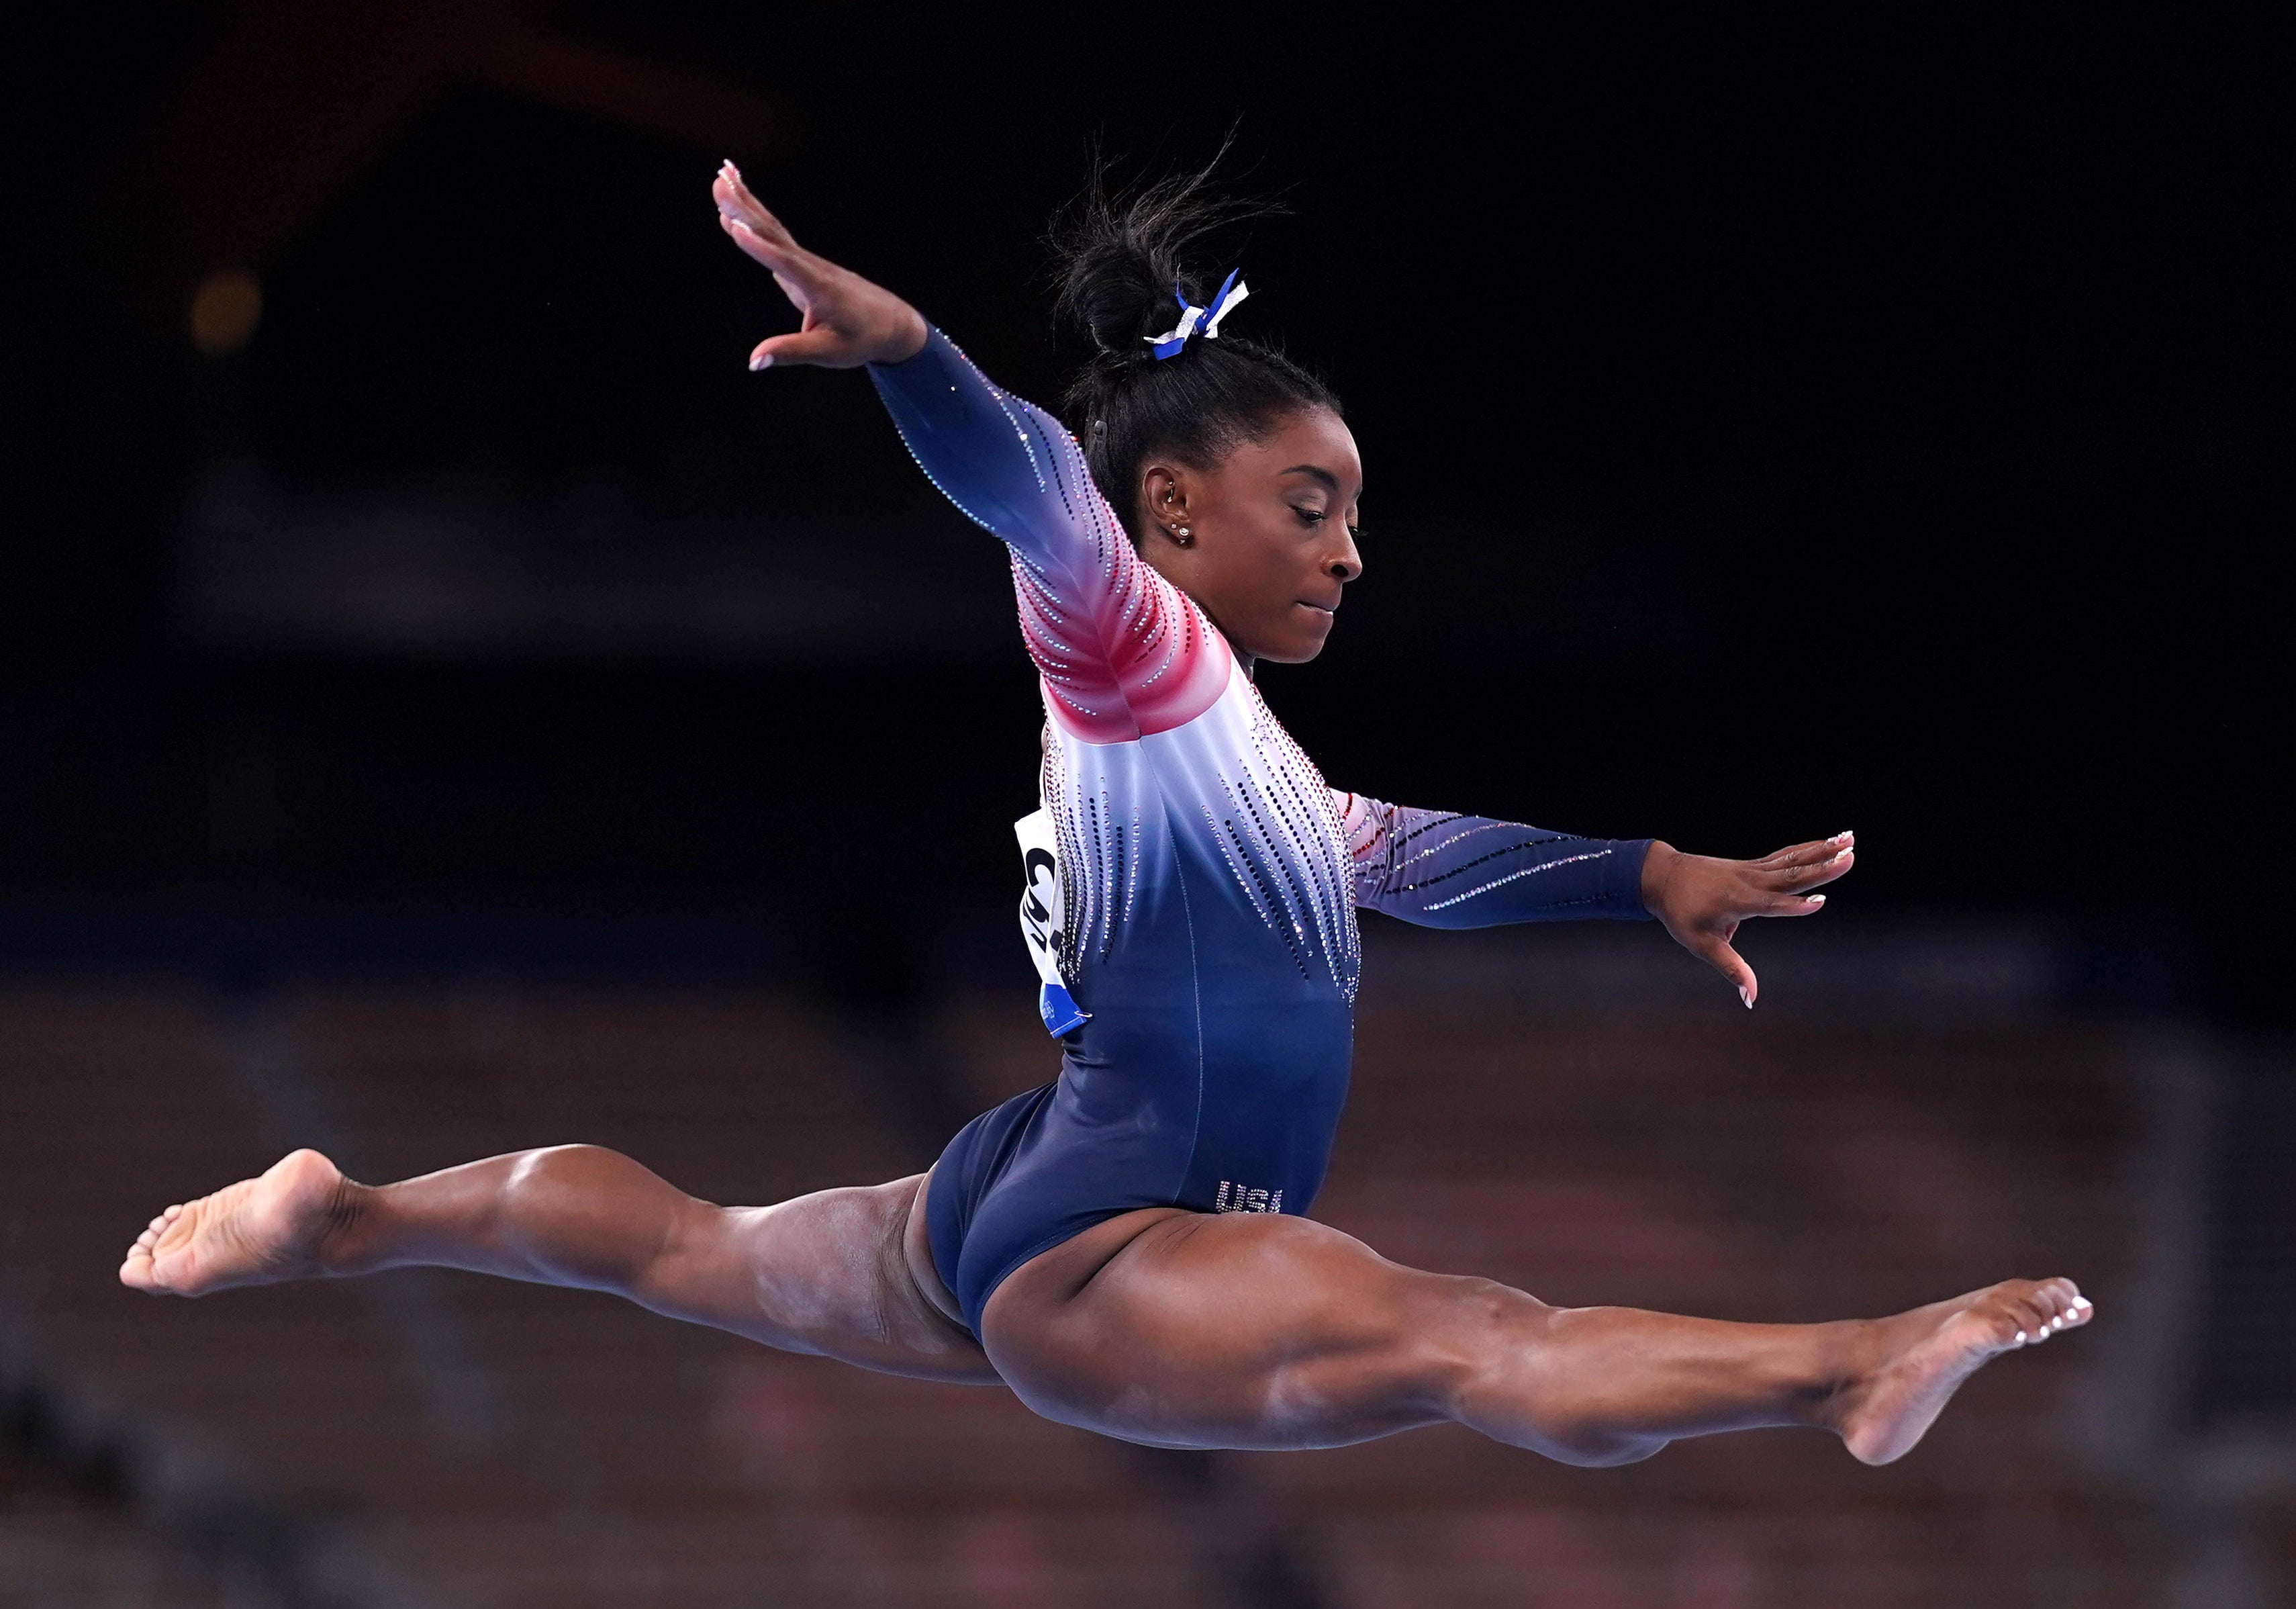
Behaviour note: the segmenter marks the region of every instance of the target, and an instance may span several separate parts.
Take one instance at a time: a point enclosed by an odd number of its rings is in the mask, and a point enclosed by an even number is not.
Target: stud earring
[[[1193,537],[1191,529],[1184,525],[1176,525],[1170,528],[1177,545],[1184,546],[1192,546]]]

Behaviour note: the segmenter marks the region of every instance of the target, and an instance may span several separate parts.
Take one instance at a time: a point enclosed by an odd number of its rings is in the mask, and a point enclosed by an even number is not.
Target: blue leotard
[[[1359,906],[1439,928],[1588,917],[1643,917],[1638,876],[1648,841],[1594,841],[1486,818],[1401,808],[1332,789],[1263,703],[1246,669],[1201,610],[1137,556],[1066,431],[1043,412],[994,386],[937,330],[916,357],[871,370],[882,397],[919,465],[959,509],[1007,544],[1024,635],[1040,675],[1048,724],[1040,792],[1054,833],[1064,921],[1054,940],[1059,974],[1086,1021],[1066,1035],[1058,1078],[977,1118],[952,1141],[935,1168],[926,1211],[934,1263],[974,1331],[996,1285],[1029,1259],[1110,1217],[1143,1207],[1306,1213],[1323,1180],[1349,1081]]]

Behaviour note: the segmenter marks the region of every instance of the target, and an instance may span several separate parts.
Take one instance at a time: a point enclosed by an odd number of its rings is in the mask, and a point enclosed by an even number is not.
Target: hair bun
[[[1122,360],[1145,360],[1148,339],[1171,324],[1178,311],[1174,291],[1193,298],[1202,293],[1185,259],[1190,249],[1218,227],[1265,209],[1218,198],[1208,192],[1211,169],[1170,176],[1126,196],[1109,193],[1105,167],[1096,162],[1086,192],[1054,225],[1051,239],[1058,267],[1057,315],[1079,328],[1101,353]]]
[[[1340,412],[1339,401],[1327,386],[1268,343],[1223,332],[1217,341],[1192,341],[1169,361],[1157,361],[1151,342],[1179,320],[1176,291],[1192,305],[1203,301],[1208,283],[1190,270],[1189,251],[1216,229],[1276,209],[1219,197],[1210,189],[1210,168],[1168,178],[1126,194],[1111,195],[1104,165],[1096,160],[1085,193],[1053,226],[1050,243],[1057,257],[1058,316],[1078,326],[1098,350],[1066,390],[1063,412],[1103,495],[1136,539],[1136,484],[1145,454],[1168,450],[1188,463],[1209,466],[1241,439],[1259,438],[1282,415],[1308,406]]]

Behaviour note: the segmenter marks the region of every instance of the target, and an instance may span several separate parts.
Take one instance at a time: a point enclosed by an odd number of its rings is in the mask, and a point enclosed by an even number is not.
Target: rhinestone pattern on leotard
[[[898,381],[880,372],[879,384],[918,464],[961,510],[1006,542],[1023,636],[1037,669],[1049,724],[1041,787],[1062,864],[1064,910],[1060,969],[1085,1003],[1088,972],[1116,958],[1145,891],[1169,891],[1189,865],[1227,891],[1185,920],[1201,940],[1210,922],[1242,942],[1247,929],[1273,939],[1274,949],[1256,949],[1308,987],[1353,1001],[1362,959],[1355,911],[1364,906],[1435,926],[1470,926],[1593,911],[1617,914],[1623,878],[1604,866],[1616,847],[1504,822],[1395,807],[1332,790],[1272,712],[1209,617],[1141,558],[1091,478],[1078,443],[1046,415],[994,386],[938,333]]]
[[[1632,848],[1570,839],[1513,824],[1397,808],[1332,790],[1268,708],[1207,615],[1142,561],[1094,488],[1073,441],[1048,417],[995,388],[936,333],[916,358],[875,374],[889,408],[921,466],[1010,549],[1017,607],[1039,675],[1047,727],[1039,787],[1062,883],[1059,971],[1074,1008],[1046,1016],[1062,1027],[1059,1077],[975,1121],[938,1162],[927,1211],[935,1260],[975,1328],[996,1283],[1029,1257],[1111,1215],[1146,1206],[1292,1213],[1308,1211],[1325,1172],[1349,1082],[1352,1006],[1360,966],[1359,905],[1433,926],[1472,926],[1569,914],[1633,914]]]

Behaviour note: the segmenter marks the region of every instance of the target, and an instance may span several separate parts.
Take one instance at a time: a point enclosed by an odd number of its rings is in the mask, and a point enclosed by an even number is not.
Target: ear
[[[1193,545],[1193,534],[1189,513],[1187,473],[1184,467],[1163,461],[1151,461],[1142,471],[1138,500],[1139,524],[1144,538],[1152,533],[1183,548]]]

